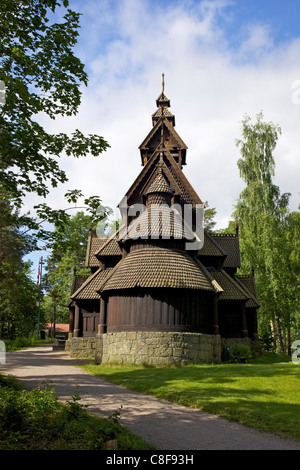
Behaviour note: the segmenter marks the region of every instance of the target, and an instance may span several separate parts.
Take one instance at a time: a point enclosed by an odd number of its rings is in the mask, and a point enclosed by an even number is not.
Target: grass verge
[[[58,401],[52,388],[47,385],[43,385],[31,391],[26,390],[13,378],[0,375],[0,450],[103,450],[109,440],[117,444],[117,450],[146,450],[151,448],[148,444],[121,425],[118,410],[107,420],[89,414],[85,406],[80,404],[80,398],[77,393],[71,401],[64,404]]]
[[[221,416],[229,420],[236,422],[264,431],[273,433],[282,437],[300,440],[300,366],[293,364],[289,358],[272,354],[266,354],[246,364],[194,365],[179,367],[111,366],[88,364],[81,366],[87,371],[127,388]]]

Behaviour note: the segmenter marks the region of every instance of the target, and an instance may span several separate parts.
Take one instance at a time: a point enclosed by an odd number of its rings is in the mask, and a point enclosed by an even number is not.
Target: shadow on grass
[[[300,379],[300,368],[290,363],[267,363],[261,364],[244,364],[199,365],[180,367],[145,368],[141,366],[140,368],[99,366],[88,365],[83,368],[111,382],[139,392],[152,395],[164,399],[221,416],[227,419],[284,437],[291,437],[295,439],[300,439],[300,425],[299,421],[300,411],[299,392],[295,391],[295,380]]]

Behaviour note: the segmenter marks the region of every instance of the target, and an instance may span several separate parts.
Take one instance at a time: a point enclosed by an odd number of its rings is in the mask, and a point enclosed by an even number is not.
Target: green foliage
[[[50,342],[50,340],[41,340],[35,335],[30,335],[32,336],[22,337],[24,336],[19,336],[15,339],[4,339],[6,351],[17,351],[17,350],[29,348],[34,347],[40,344],[45,344],[46,342]]]
[[[46,130],[51,121],[59,116],[66,118],[77,114],[81,100],[82,85],[87,86],[88,79],[82,63],[73,53],[78,37],[80,14],[69,9],[69,0],[58,1],[54,0],[2,0],[0,4],[0,79],[5,88],[1,87],[0,124],[0,336],[12,339],[20,335],[24,336],[31,332],[35,324],[37,292],[35,284],[30,279],[30,266],[22,261],[24,255],[41,248],[41,243],[46,240],[47,248],[54,240],[54,235],[43,227],[44,222],[62,229],[71,218],[67,208],[52,209],[45,202],[35,205],[36,217],[29,213],[20,215],[24,198],[29,193],[45,198],[52,187],[67,181],[67,174],[59,167],[59,159],[62,154],[75,157],[90,155],[98,156],[110,146],[101,136],[90,134],[86,136],[77,128],[69,135],[62,133],[52,134]],[[69,203],[74,204],[83,197],[85,210],[93,220],[101,220],[106,213],[99,214],[98,209],[101,204],[99,196],[84,197],[80,189],[67,191],[66,198]]]
[[[70,136],[64,133],[50,134],[42,126],[38,117],[40,113],[53,120],[57,115],[70,116],[76,114],[81,100],[81,85],[87,85],[87,75],[81,62],[73,53],[73,49],[77,42],[80,14],[69,9],[69,1],[63,0],[63,7],[57,0],[33,0],[20,2],[16,0],[3,0],[0,5],[0,78],[6,85],[6,99],[0,113],[0,141],[1,155],[0,184],[13,200],[15,204],[21,205],[22,199],[26,192],[34,192],[38,195],[45,197],[49,191],[49,184],[54,187],[68,180],[64,171],[60,169],[57,160],[62,152],[75,157],[84,156],[90,153],[96,157],[107,148],[108,144],[102,137],[95,135],[84,136],[77,128]],[[52,19],[58,7],[65,12],[61,23],[55,23]]]
[[[94,220],[91,215],[87,215],[82,212],[77,212],[75,216],[70,217],[66,223],[62,226],[58,225],[49,239],[47,245],[48,250],[51,250],[51,254],[46,261],[46,274],[44,280],[44,286],[46,293],[42,303],[42,310],[50,322],[55,308],[56,320],[63,323],[68,323],[69,319],[69,311],[66,305],[69,300],[74,273],[74,268],[76,268],[76,275],[81,276],[86,276],[90,275],[90,270],[85,267],[85,263],[87,244],[90,227]],[[103,218],[98,224],[103,230],[103,237],[105,230],[109,228],[107,219]],[[113,211],[108,207],[101,206],[98,210],[102,209],[102,214],[109,214]]]
[[[66,305],[69,300],[75,267],[78,275],[88,276],[91,272],[85,266],[86,246],[88,237],[89,227],[92,221],[92,217],[84,214],[83,212],[79,212],[75,216],[71,217],[65,225],[56,227],[51,238],[48,242],[48,249],[51,249],[51,255],[47,258],[45,268],[47,272],[44,278],[44,287],[47,293],[42,302],[42,309],[50,322],[52,319],[54,307],[56,310],[56,320],[63,323],[67,323],[69,314]]]
[[[249,347],[245,345],[236,343],[230,348],[229,353],[230,361],[234,363],[247,363],[249,359],[251,359],[252,355],[251,351]]]
[[[296,334],[299,323],[299,313],[300,309],[299,300],[299,235],[300,225],[299,212],[290,214],[288,209],[289,193],[281,194],[279,188],[273,182],[275,171],[275,162],[273,154],[281,130],[276,124],[263,122],[263,113],[257,115],[257,122],[253,124],[247,115],[243,121],[242,140],[236,141],[242,155],[238,162],[240,174],[247,186],[241,193],[235,207],[234,217],[239,226],[239,237],[243,270],[240,274],[247,274],[254,268],[259,300],[261,307],[259,311],[259,326],[262,334],[268,331],[271,321],[276,332],[276,337],[280,351],[284,350],[283,329],[287,335],[287,343],[291,343],[292,334]]]
[[[22,335],[27,335],[33,330],[35,321],[36,309],[37,289],[35,283],[31,280],[30,273],[30,262],[23,262],[23,257],[31,248],[31,243],[28,236],[22,235],[21,230],[23,219],[7,200],[2,195],[0,190],[0,337],[13,339],[17,336]]]
[[[260,336],[260,340],[262,347],[265,351],[270,351],[272,350],[273,340],[274,340],[271,330],[270,332],[270,327],[262,332]]]
[[[219,229],[215,232],[218,234],[222,234],[235,235],[237,230],[237,225],[235,221],[229,221],[228,226],[227,228],[223,229]]]
[[[204,220],[204,228],[207,232],[212,233],[213,233],[216,222],[214,219],[216,215],[216,208],[210,208],[208,202],[209,201],[205,201]]]
[[[0,375],[0,450],[102,450],[105,442],[116,438],[119,450],[142,449],[150,449],[148,445],[121,426],[118,420],[114,417],[109,420],[97,418],[88,413],[85,405],[80,404],[80,397],[77,390],[71,401],[62,404],[58,400],[51,384],[43,384],[39,387],[31,391],[24,390],[17,383],[6,377]]]
[[[78,158],[90,154],[97,157],[110,146],[101,136],[90,134],[86,136],[77,129],[69,135],[64,133],[50,134],[46,129],[51,120],[59,116],[67,117],[77,114],[81,100],[82,85],[87,86],[88,80],[83,64],[74,54],[73,50],[77,42],[79,27],[80,14],[69,9],[69,0],[61,2],[54,0],[33,0],[27,1],[5,0],[0,3],[0,81],[5,84],[5,98],[0,109],[0,183],[1,199],[21,209],[24,197],[30,192],[45,199],[51,188],[68,180],[66,173],[59,167],[59,159],[62,154]],[[19,218],[17,228],[23,228],[23,235],[27,237],[26,242],[32,250],[40,249],[42,240],[48,240],[51,231],[43,229],[43,223],[63,226],[69,220],[70,216],[65,208],[53,209],[44,202],[39,204],[37,198],[36,216],[32,217],[29,213]],[[73,204],[83,197],[86,211],[95,218],[102,219],[96,211],[101,202],[98,196],[84,197],[80,189],[66,192],[65,198]],[[60,16],[60,22],[54,22]]]

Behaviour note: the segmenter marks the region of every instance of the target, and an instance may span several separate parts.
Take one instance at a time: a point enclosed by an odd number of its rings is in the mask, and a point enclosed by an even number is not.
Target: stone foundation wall
[[[101,349],[101,343],[102,343],[100,338],[95,336],[96,337],[74,337],[66,341],[65,350],[69,352],[72,357],[85,358],[90,358],[94,360],[99,353]]]
[[[225,348],[230,348],[237,343],[249,346],[253,352],[259,352],[259,341],[255,342],[248,338],[222,338],[218,335],[209,335],[197,333],[157,332],[120,332],[118,333],[109,333],[96,337],[88,337],[72,338],[66,342],[66,349],[72,357],[78,357],[94,359],[98,363],[110,364],[111,363],[134,364],[163,365],[172,364],[183,365],[197,363],[220,363],[223,359],[223,353]]]
[[[197,333],[157,332],[121,332],[119,333],[107,333],[99,337],[79,338],[72,338],[66,342],[66,348],[73,357],[89,357],[94,359],[99,363],[145,364],[152,365],[163,365],[172,364],[183,365],[197,363],[220,363],[222,348],[220,335],[209,335]]]

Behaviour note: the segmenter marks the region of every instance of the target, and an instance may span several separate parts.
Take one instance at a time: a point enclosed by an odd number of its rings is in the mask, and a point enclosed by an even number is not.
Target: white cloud
[[[271,29],[269,25],[254,24],[256,25],[247,26],[245,34],[245,38],[241,45],[239,53],[241,57],[247,57],[251,56],[251,58],[255,57],[257,58],[261,56],[261,55],[265,56],[268,51],[270,51],[273,46],[273,39],[271,33]]]

